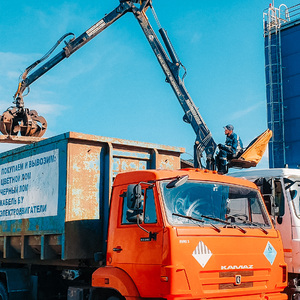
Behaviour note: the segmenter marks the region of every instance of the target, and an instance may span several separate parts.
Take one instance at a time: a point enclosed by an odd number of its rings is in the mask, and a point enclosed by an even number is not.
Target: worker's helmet
[[[226,129],[230,131],[233,131],[234,129],[233,125],[229,124],[225,126],[224,129]]]

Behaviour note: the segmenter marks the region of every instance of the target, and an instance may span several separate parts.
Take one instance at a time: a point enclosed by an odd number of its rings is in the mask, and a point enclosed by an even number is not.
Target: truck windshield
[[[225,226],[229,224],[248,227],[255,226],[270,226],[270,222],[260,196],[256,190],[240,186],[194,181],[190,180],[181,186],[169,189],[167,187],[168,182],[161,182],[161,188],[164,200],[168,222],[173,225],[196,225],[200,226],[205,225],[219,224]],[[184,217],[185,215],[192,218]]]

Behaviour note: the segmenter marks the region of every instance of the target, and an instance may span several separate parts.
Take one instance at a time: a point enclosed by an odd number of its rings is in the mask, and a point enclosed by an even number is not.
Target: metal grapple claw
[[[16,112],[17,108],[15,107],[11,108],[10,108],[3,113],[0,119],[0,128],[1,132],[5,135],[17,135],[19,130],[18,127],[18,123],[15,117],[16,117]]]
[[[42,137],[44,134],[47,128],[47,123],[44,117],[38,115],[38,113],[34,110],[30,110],[27,116],[27,126],[23,126],[26,128],[26,132],[24,135],[34,136],[37,137]],[[21,135],[23,135],[22,132],[22,129],[21,131]]]
[[[41,116],[34,110],[30,110],[27,108],[14,107],[10,107],[3,113],[0,119],[0,131],[5,135],[16,135],[21,134],[21,136],[27,136],[42,137],[45,132],[47,127],[47,123],[45,119]]]

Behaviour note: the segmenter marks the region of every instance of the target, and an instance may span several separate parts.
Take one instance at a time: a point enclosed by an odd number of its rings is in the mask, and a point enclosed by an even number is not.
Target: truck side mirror
[[[127,186],[127,207],[128,209],[126,213],[126,217],[127,221],[134,223],[141,223],[143,220],[143,215],[142,217],[143,212],[142,205],[142,189],[140,184],[132,184]]]
[[[135,210],[140,208],[142,200],[142,189],[140,184],[132,184],[127,186],[127,205],[128,209]]]

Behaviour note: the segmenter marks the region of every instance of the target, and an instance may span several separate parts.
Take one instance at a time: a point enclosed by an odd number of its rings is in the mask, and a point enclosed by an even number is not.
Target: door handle
[[[124,249],[121,248],[121,246],[118,246],[112,249],[114,250],[112,251],[116,252],[120,252]]]

